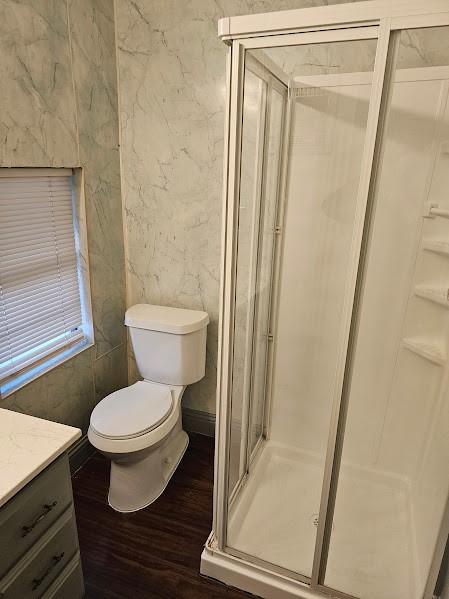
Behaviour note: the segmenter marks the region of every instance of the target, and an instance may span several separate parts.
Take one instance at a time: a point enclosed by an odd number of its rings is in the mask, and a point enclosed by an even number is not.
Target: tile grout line
[[[78,168],[82,168],[81,162],[80,143],[79,110],[79,104],[76,84],[75,83],[74,65],[73,56],[73,45],[69,4],[69,0],[66,0],[67,24],[71,74],[72,86],[75,111],[75,120]],[[94,370],[94,351],[96,351],[97,344],[94,342],[91,352],[90,360],[92,389],[93,393],[92,399],[95,403],[97,394]],[[91,281],[92,274],[89,270],[89,293],[91,293],[92,286]],[[87,213],[86,215],[86,236],[88,233]],[[91,307],[92,313],[92,325],[94,328],[93,315],[93,310]],[[89,256],[88,240],[87,242],[87,255]],[[93,303],[92,296],[89,300]],[[82,178],[84,188],[84,177],[83,180]]]
[[[74,99],[75,111],[76,142],[77,146],[77,151],[78,165],[76,166],[81,166],[80,153],[80,142],[79,119],[79,106],[75,82],[74,69],[73,57],[72,40],[71,25],[69,5],[69,0],[66,0],[67,23],[68,33],[68,40],[70,60],[71,74],[73,95]]]
[[[116,78],[117,92],[117,110],[118,132],[118,143],[119,157],[120,179],[121,207],[122,215],[123,244],[124,248],[125,290],[125,309],[131,305],[130,296],[130,285],[128,269],[128,250],[129,246],[128,241],[128,235],[126,214],[123,173],[124,170],[122,156],[122,138],[121,115],[120,74],[120,68],[118,36],[117,0],[113,0],[114,29]],[[130,357],[128,337],[125,337],[127,366],[127,381],[129,384],[130,376]]]
[[[99,360],[107,356],[118,349],[126,345],[126,344],[124,341],[110,349],[104,353],[92,359],[92,363],[94,363]]]

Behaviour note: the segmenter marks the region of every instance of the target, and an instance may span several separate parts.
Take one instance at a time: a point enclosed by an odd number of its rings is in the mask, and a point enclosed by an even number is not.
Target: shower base
[[[418,597],[416,588],[410,502],[407,484],[402,479],[343,464],[332,536],[338,551],[333,552],[331,544],[325,585],[367,599],[414,599]],[[231,508],[227,545],[238,551],[308,577],[311,573],[317,527],[323,468],[322,462],[314,455],[270,441],[265,443],[256,459],[246,485],[236,497]],[[386,590],[385,577],[390,581]]]

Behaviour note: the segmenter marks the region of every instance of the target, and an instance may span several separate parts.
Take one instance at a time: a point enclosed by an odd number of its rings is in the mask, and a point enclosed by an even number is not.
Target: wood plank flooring
[[[73,478],[74,497],[87,599],[148,599],[152,598],[221,599],[248,599],[249,595],[200,576],[199,571],[201,551],[211,528],[213,480],[213,439],[200,435],[190,434],[190,445],[180,465],[162,496],[148,508],[132,514],[118,514],[107,505],[107,496],[109,473],[109,462],[99,454],[95,454]]]

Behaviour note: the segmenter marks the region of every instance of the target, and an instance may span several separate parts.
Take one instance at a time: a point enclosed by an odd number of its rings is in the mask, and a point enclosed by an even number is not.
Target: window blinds
[[[82,337],[82,317],[72,205],[72,184],[71,171],[67,169],[54,170],[62,175],[41,176],[36,169],[30,170],[29,176],[0,176],[0,380],[5,378],[53,352]]]

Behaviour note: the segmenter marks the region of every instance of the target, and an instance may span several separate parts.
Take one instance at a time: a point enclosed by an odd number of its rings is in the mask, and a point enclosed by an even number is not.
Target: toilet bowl
[[[206,328],[209,321],[207,314],[203,312],[141,304],[128,309],[124,322],[130,329],[130,336],[140,373],[144,376],[144,380],[110,394],[95,407],[91,415],[88,437],[91,444],[111,460],[110,483],[107,503],[118,512],[133,512],[148,506],[162,494],[188,446],[188,437],[182,426],[181,401],[186,385],[201,379],[204,375]]]

